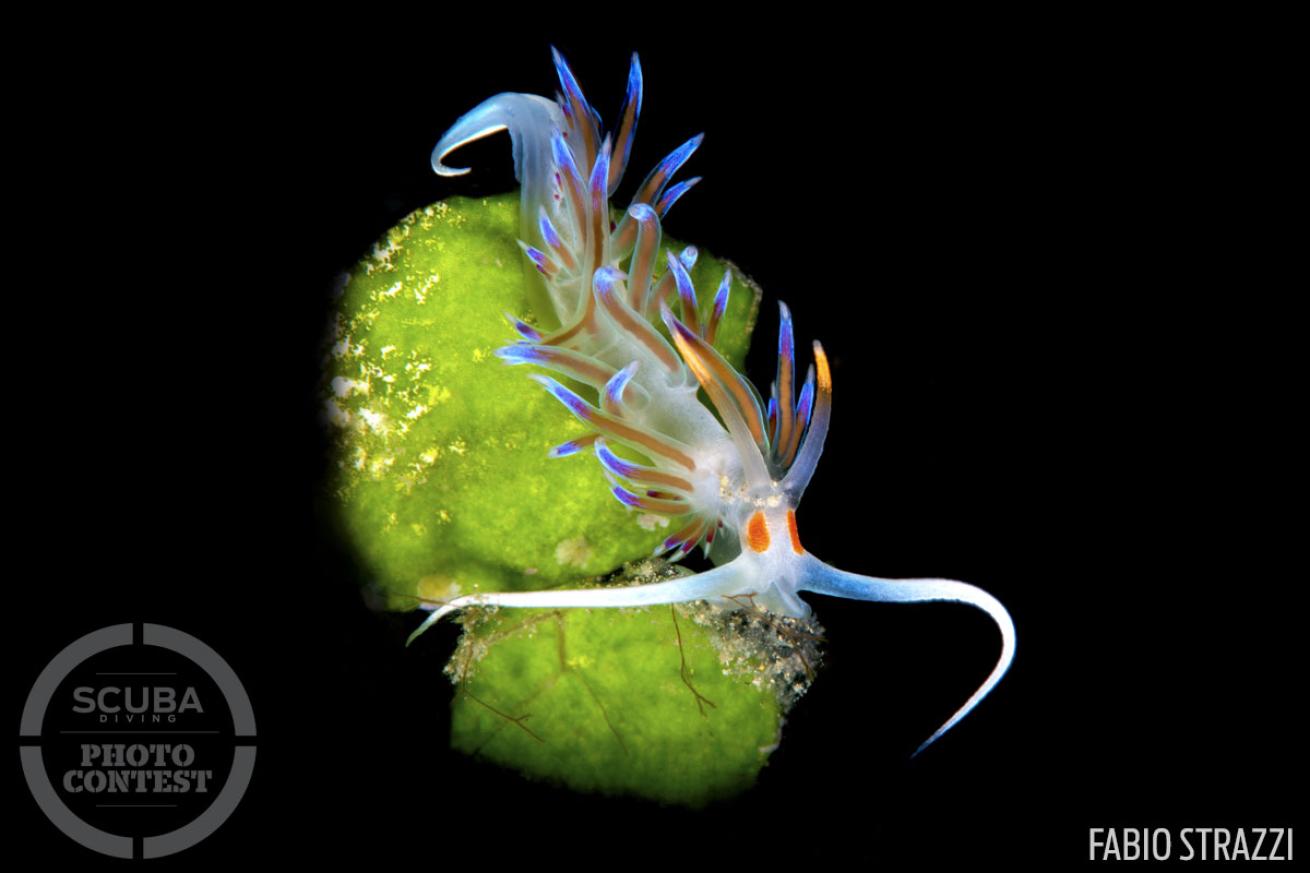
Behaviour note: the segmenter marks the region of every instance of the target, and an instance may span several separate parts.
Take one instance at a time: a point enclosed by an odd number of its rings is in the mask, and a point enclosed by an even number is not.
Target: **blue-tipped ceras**
[[[497,351],[508,364],[532,364],[596,389],[594,403],[547,375],[532,375],[592,431],[551,450],[555,457],[590,449],[603,468],[616,498],[628,506],[680,520],[656,552],[681,557],[700,545],[716,566],[705,572],[649,585],[473,594],[437,604],[411,640],[442,617],[469,606],[534,607],[631,607],[706,599],[731,608],[759,608],[798,618],[810,614],[801,590],[859,600],[906,603],[941,601],[969,604],[986,612],[1001,630],[1002,652],[991,674],[964,704],[915,751],[921,752],[967,715],[1002,678],[1015,656],[1015,629],[1007,610],[990,594],[965,582],[943,579],[882,579],[839,570],[814,557],[801,546],[795,512],[820,457],[829,424],[832,386],[827,358],[816,340],[813,363],[797,391],[792,322],[782,303],[777,370],[768,402],[712,346],[731,289],[726,271],[707,318],[701,318],[688,268],[695,263],[695,248],[665,254],[660,276],[661,217],[698,179],[673,183],[671,179],[702,142],[698,135],[670,153],[644,180],[619,223],[610,221],[610,198],[624,175],[641,107],[643,74],[634,54],[618,130],[606,133],[562,56],[553,52],[562,91],[554,99],[509,92],[490,98],[458,120],[437,143],[431,159],[437,174],[452,176],[469,172],[443,163],[452,150],[502,129],[510,133],[521,196],[521,247],[543,278],[544,299],[563,327],[547,335],[510,316],[521,341]],[[648,463],[624,460],[611,449],[612,443],[637,451]],[[697,399],[697,389],[703,387],[719,417]],[[672,344],[651,324],[657,318],[667,327]]]

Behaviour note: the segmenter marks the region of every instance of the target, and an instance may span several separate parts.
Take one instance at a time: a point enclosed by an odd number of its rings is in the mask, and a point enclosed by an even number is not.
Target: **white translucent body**
[[[534,95],[504,94],[491,98],[460,119],[433,149],[433,167],[446,176],[468,172],[446,166],[445,157],[459,146],[504,129],[513,140],[516,173],[522,186],[522,237],[534,256],[552,250],[538,217],[545,216],[559,237],[555,257],[574,262],[573,270],[553,261],[546,263],[544,289],[555,318],[564,327],[585,320],[589,328],[552,347],[549,342],[510,348],[510,353],[526,355],[563,348],[608,371],[626,371],[629,378],[619,397],[593,407],[691,458],[693,467],[650,453],[649,446],[601,424],[597,453],[608,443],[622,444],[646,455],[650,469],[677,476],[692,486],[675,494],[689,517],[706,519],[715,535],[713,549],[701,540],[717,567],[701,573],[649,585],[473,594],[438,604],[414,636],[444,616],[471,606],[564,608],[645,606],[706,599],[733,608],[765,609],[795,618],[809,615],[810,607],[798,594],[804,590],[849,599],[899,603],[950,602],[972,605],[992,618],[1001,633],[1001,651],[996,665],[977,691],[915,752],[922,751],[969,713],[1003,676],[1015,656],[1015,627],[1005,608],[987,592],[966,583],[947,579],[884,579],[839,571],[803,550],[796,535],[794,513],[820,456],[830,411],[831,384],[822,348],[814,344],[818,377],[812,415],[796,421],[799,449],[780,460],[767,435],[762,441],[748,424],[750,402],[729,403],[713,393],[715,379],[730,381],[705,350],[665,304],[659,313],[675,342],[632,330],[632,316],[647,320],[653,309],[639,305],[655,287],[653,273],[638,266],[633,240],[648,253],[653,234],[658,249],[658,220],[648,204],[636,203],[617,227],[609,231],[608,198],[618,181],[609,164],[610,140],[599,146],[599,125],[590,149],[582,145],[578,106],[586,106],[571,74],[556,55],[565,95],[559,104]],[[590,176],[594,208],[577,208],[576,183],[570,193],[568,180]],[[584,420],[599,419],[550,379],[540,379]],[[628,95],[640,105],[640,68],[635,59]],[[597,202],[603,205],[604,233],[589,229]],[[709,391],[722,422],[696,396],[702,384]],[[574,137],[563,155],[557,136],[565,127]],[[784,410],[794,409],[789,378]],[[783,315],[790,353],[790,320],[784,306]],[[637,276],[651,279],[639,288],[628,287]],[[629,221],[640,225],[645,236],[635,235]],[[562,366],[542,365],[578,378]],[[614,299],[636,304],[616,309]],[[631,131],[621,145],[624,161]],[[603,396],[605,384],[592,384]]]

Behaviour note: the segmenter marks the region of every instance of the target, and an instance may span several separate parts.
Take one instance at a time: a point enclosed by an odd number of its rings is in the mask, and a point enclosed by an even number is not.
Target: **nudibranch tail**
[[[541,368],[531,376],[588,428],[585,434],[551,448],[549,456],[560,459],[590,449],[609,483],[611,495],[631,511],[663,517],[672,531],[653,551],[676,561],[701,545],[717,567],[698,574],[648,585],[473,594],[438,605],[411,637],[411,641],[442,617],[470,606],[562,608],[639,606],[707,599],[729,608],[758,608],[800,619],[811,611],[798,592],[809,591],[858,600],[910,603],[940,601],[968,604],[988,613],[1002,633],[1001,657],[983,684],[915,753],[925,750],[975,708],[1007,672],[1015,652],[1014,622],[994,596],[966,583],[941,579],[886,580],[837,570],[809,554],[801,544],[794,513],[821,457],[831,417],[832,381],[828,358],[817,340],[804,381],[798,379],[792,316],[780,303],[776,371],[767,399],[713,346],[730,300],[731,274],[726,271],[708,308],[703,306],[691,277],[697,250],[662,251],[662,218],[698,180],[672,181],[703,141],[699,134],[675,149],[649,173],[615,223],[608,204],[626,170],[642,104],[643,84],[640,62],[633,56],[618,129],[606,132],[562,55],[552,50],[560,87],[556,102],[530,95],[501,93],[458,120],[433,151],[433,168],[447,176],[466,172],[443,164],[451,150],[493,132],[507,129],[514,142],[515,171],[521,183],[521,245],[548,307],[536,315],[559,323],[541,330],[507,314],[518,341],[496,351],[506,363]],[[711,406],[697,399],[702,388]]]
[[[470,143],[501,131],[507,131],[511,136],[516,179],[520,182],[525,203],[529,197],[535,200],[543,198],[550,189],[553,164],[538,144],[542,136],[549,137],[551,131],[560,127],[563,121],[562,114],[554,102],[536,95],[513,93],[502,93],[486,100],[460,118],[441,138],[432,151],[431,164],[436,174],[444,176],[459,176],[469,172],[468,168],[450,167],[443,162],[454,151]],[[536,211],[520,213],[521,228],[525,230],[535,215]]]

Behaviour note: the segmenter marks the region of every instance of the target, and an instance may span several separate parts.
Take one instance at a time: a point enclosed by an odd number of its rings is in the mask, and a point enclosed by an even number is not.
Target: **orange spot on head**
[[[794,510],[787,511],[787,520],[791,543],[794,552],[798,554],[803,554],[804,550],[800,542]]]
[[[750,517],[747,526],[747,543],[752,550],[762,553],[768,549],[770,544],[770,536],[765,518],[762,511],[758,511]]]

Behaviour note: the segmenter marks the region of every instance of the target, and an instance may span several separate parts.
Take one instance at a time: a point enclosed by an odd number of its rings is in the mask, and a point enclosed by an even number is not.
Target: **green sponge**
[[[452,198],[407,215],[349,275],[336,308],[322,397],[335,452],[331,495],[343,534],[353,543],[377,600],[395,610],[478,591],[578,587],[652,551],[670,532],[663,517],[633,512],[613,499],[601,469],[589,452],[551,460],[548,449],[585,432],[582,426],[519,367],[508,367],[493,351],[516,340],[505,313],[539,324],[528,293],[539,279],[517,246],[519,199],[513,194],[478,199]],[[580,790],[634,795],[696,806],[750,786],[778,738],[784,710],[804,688],[817,658],[817,629],[763,613],[749,615],[695,604],[639,610],[473,610],[460,617],[466,631],[447,671],[456,683],[451,740],[456,748]],[[702,252],[691,275],[699,288],[715,288],[725,268],[733,273],[733,292],[715,344],[735,367],[744,359],[761,294],[733,265]],[[627,568],[614,582],[632,584],[681,571],[652,559]]]
[[[413,609],[421,598],[442,599],[477,591],[537,589],[612,571],[624,561],[649,554],[669,532],[666,519],[631,512],[612,498],[601,469],[589,453],[550,460],[549,448],[585,432],[583,426],[526,375],[529,368],[507,366],[493,351],[517,339],[505,318],[506,311],[534,323],[527,290],[539,279],[518,247],[517,193],[482,199],[451,198],[408,215],[351,271],[335,313],[323,400],[334,444],[333,492],[343,530],[356,547],[371,583],[389,608]],[[718,347],[735,366],[742,364],[758,306],[759,290],[733,266],[702,252],[691,275],[699,287],[716,287],[725,267],[733,272],[733,294],[718,335]]]
[[[445,671],[457,684],[451,733],[453,747],[579,790],[632,795],[695,807],[748,788],[778,742],[784,711],[806,688],[818,658],[819,627],[811,621],[788,619],[761,611],[727,610],[701,602],[639,609],[469,610],[463,614],[464,634]],[[621,584],[648,584],[686,571],[653,559],[629,565],[614,581]]]

